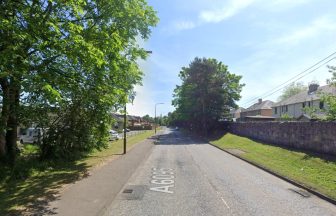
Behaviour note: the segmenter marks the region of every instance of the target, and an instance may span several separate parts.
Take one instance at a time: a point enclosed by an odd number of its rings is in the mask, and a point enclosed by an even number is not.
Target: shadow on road
[[[199,138],[195,137],[193,137],[189,134],[184,133],[179,131],[171,131],[167,134],[161,135],[157,137],[157,141],[154,143],[157,145],[202,145],[207,144],[207,142]]]

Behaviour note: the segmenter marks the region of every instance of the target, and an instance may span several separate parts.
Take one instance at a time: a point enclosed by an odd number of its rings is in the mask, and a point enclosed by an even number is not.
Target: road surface
[[[230,155],[208,144],[196,142],[177,131],[172,131],[168,129],[154,148],[151,154],[138,168],[115,199],[107,212],[107,215],[175,215],[226,215],[267,216],[274,215],[319,216],[336,215],[336,207],[329,203],[305,192],[294,186]]]

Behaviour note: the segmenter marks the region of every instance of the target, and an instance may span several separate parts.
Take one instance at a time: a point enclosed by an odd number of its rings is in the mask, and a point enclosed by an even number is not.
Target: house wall
[[[277,145],[320,153],[336,155],[336,122],[242,122],[240,123],[228,123],[228,127],[227,130],[235,134],[259,140],[263,142]]]
[[[272,109],[264,109],[260,110],[256,110],[248,111],[241,112],[241,118],[245,118],[247,116],[254,116],[258,115],[267,116],[272,116]]]
[[[287,114],[292,117],[297,118],[304,114],[303,110],[303,102],[299,102],[301,103],[298,103],[287,105],[288,107],[288,111],[286,111],[285,106],[281,106],[273,107],[272,110],[272,116],[278,118],[280,118],[282,115]],[[320,100],[316,100],[314,101],[310,101],[310,107],[312,107],[319,108],[320,102]],[[309,107],[309,101],[307,101],[305,102],[305,107]],[[275,108],[277,108],[277,113],[275,112]]]
[[[265,109],[261,110],[261,115],[264,116],[272,116],[272,109]]]

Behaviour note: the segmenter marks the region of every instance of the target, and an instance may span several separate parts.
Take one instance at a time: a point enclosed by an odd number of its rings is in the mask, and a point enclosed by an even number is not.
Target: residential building
[[[241,111],[242,113],[245,109],[241,107],[237,108],[239,109],[234,109],[230,110],[230,117],[234,122],[239,121],[240,121],[241,117]]]
[[[240,116],[243,121],[245,121],[249,119],[260,120],[264,120],[268,121],[273,119],[272,114],[272,107],[274,103],[273,101],[267,100],[263,101],[262,99],[259,99],[257,103],[254,104],[246,109],[241,111]]]
[[[295,119],[308,119],[304,117],[308,117],[305,110],[311,108],[316,108],[316,115],[320,116],[324,115],[318,110],[324,109],[328,109],[322,100],[321,102],[321,97],[325,94],[332,94],[336,95],[336,88],[330,85],[322,86],[321,87],[317,84],[310,84],[308,90],[309,91],[303,91],[293,96],[284,100],[274,104],[272,108],[272,115],[277,118],[280,118],[285,115],[291,117]]]

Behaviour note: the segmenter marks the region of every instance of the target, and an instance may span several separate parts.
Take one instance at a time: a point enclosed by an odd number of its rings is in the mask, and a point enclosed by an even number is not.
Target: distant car
[[[176,127],[175,130],[179,130],[179,127]]]
[[[130,129],[126,128],[126,132],[130,132]],[[124,129],[121,131],[124,132]]]
[[[115,140],[119,140],[120,138],[120,137],[117,131],[111,130],[109,132],[109,140],[111,141]]]

